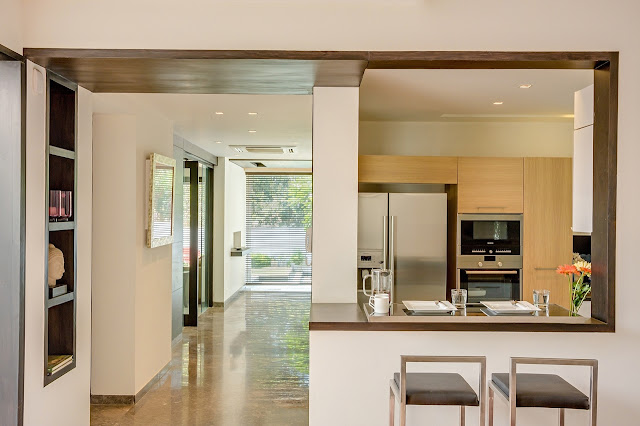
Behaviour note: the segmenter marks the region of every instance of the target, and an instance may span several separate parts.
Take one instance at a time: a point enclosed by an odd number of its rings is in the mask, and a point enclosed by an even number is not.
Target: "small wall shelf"
[[[231,251],[231,256],[242,256],[246,253],[248,253],[252,250],[251,249],[247,247],[244,247],[240,248],[232,248]]]
[[[71,230],[75,229],[75,223],[72,221],[69,221],[65,222],[49,222],[48,227],[50,232],[55,231],[67,230]]]
[[[77,85],[48,71],[47,76],[47,109],[46,122],[47,154],[46,161],[47,179],[45,191],[48,202],[50,190],[72,191],[71,216],[68,221],[49,222],[49,205],[47,201],[45,215],[48,221],[45,233],[45,248],[52,244],[61,251],[64,257],[64,273],[57,283],[67,285],[68,292],[51,299],[48,283],[48,256],[45,256],[45,267],[44,286],[45,308],[44,319],[45,323],[43,380],[45,387],[76,367],[76,292],[77,288],[76,271],[77,232],[75,218],[77,211],[76,195],[77,179],[76,144]],[[54,356],[67,356],[63,367],[52,373],[48,372],[55,364]]]
[[[68,292],[68,293],[52,298],[47,299],[47,308],[50,308],[58,305],[72,301],[74,301],[75,297],[73,296],[75,296],[73,292]]]

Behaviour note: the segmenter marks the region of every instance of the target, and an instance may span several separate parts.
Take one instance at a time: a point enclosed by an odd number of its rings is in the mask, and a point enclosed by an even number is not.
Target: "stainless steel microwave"
[[[522,248],[523,216],[519,214],[458,214],[458,228],[457,255],[522,255]]]

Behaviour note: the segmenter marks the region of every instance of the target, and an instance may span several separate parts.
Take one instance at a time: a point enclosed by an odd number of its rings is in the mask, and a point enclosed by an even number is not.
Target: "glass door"
[[[184,296],[184,326],[197,326],[197,317],[212,305],[213,297],[213,270],[212,239],[213,235],[212,220],[213,211],[212,206],[213,193],[212,176],[212,168],[197,161],[185,160],[184,164],[183,197],[183,232]]]

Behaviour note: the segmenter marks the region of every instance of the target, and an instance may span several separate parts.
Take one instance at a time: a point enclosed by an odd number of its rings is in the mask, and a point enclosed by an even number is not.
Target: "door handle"
[[[539,271],[555,271],[558,269],[556,268],[548,268],[538,267],[534,267],[534,270]]]
[[[471,275],[507,275],[518,274],[518,271],[516,270],[502,271],[504,270],[465,270],[466,274]]]

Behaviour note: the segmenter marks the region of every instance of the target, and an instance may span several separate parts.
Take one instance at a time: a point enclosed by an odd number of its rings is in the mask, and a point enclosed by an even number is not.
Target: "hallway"
[[[253,290],[242,292],[227,308],[211,308],[200,316],[198,328],[184,327],[182,341],[174,346],[169,370],[135,406],[91,405],[91,425],[244,425],[250,426],[285,425],[308,425],[308,369],[310,293],[294,292],[266,292]]]

